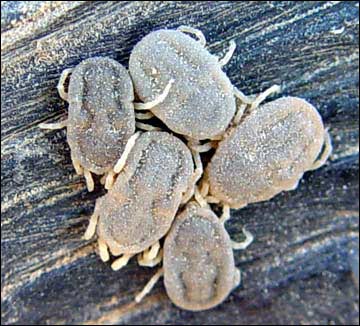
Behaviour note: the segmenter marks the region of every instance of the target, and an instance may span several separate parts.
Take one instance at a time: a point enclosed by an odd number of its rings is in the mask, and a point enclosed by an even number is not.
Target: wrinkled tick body
[[[66,69],[61,75],[58,86],[60,96],[69,103],[68,116],[67,120],[53,124],[40,124],[40,128],[47,129],[56,129],[67,127],[67,138],[71,151],[71,156],[76,172],[85,176],[89,192],[95,188],[91,173],[99,175],[106,174],[106,188],[111,187],[114,174],[113,167],[123,153],[130,138],[135,132],[134,94],[132,81],[127,71],[121,64],[110,58],[102,57],[95,57],[83,61],[73,69]],[[159,97],[150,103],[139,103],[151,107],[166,97],[167,89]],[[70,74],[69,88],[66,94],[64,85],[66,80]]]
[[[158,30],[147,35],[135,46],[130,56],[129,71],[133,81],[135,90],[142,101],[151,101],[172,79],[174,82],[168,95],[164,101],[151,109],[152,113],[161,120],[173,131],[194,140],[213,139],[224,132],[235,114],[236,108],[234,93],[234,88],[230,81],[221,68],[230,58],[235,48],[235,43],[231,42],[231,47],[225,61],[220,60],[205,49],[205,39],[200,31],[182,27],[178,30]],[[185,34],[180,30],[200,35],[200,42]]]
[[[138,138],[129,155],[113,186],[106,195],[97,200],[94,214],[85,237],[89,238],[94,234],[96,225],[101,258],[105,261],[109,259],[107,247],[114,256],[124,256],[113,263],[113,269],[118,269],[124,265],[131,256],[149,249],[142,258],[156,258],[160,248],[158,242],[168,231],[179,207],[183,196],[189,188],[193,187],[191,180],[194,168],[191,153],[184,143],[175,137],[165,132],[150,131],[144,133]],[[151,246],[155,246],[151,252]]]
[[[316,169],[325,163],[331,152],[331,144],[329,135],[323,124],[321,117],[315,108],[303,99],[292,97],[284,97],[263,105],[252,112],[240,124],[229,131],[224,140],[220,142],[216,151],[207,167],[205,174],[209,187],[209,195],[232,208],[240,208],[252,203],[270,199],[282,191],[295,189],[305,171]]]

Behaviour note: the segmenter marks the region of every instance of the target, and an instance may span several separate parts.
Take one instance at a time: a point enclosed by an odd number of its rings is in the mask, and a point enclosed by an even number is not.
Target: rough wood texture
[[[2,324],[96,323],[141,324],[248,324],[300,324],[358,324],[358,291],[353,280],[352,269],[358,269],[358,185],[358,129],[359,67],[358,2],[352,2],[121,2],[59,2],[51,4],[47,2],[27,3],[2,2],[1,159],[1,272]],[[161,281],[141,304],[135,305],[132,299],[153,273],[153,269],[138,267],[134,262],[119,272],[114,272],[95,255],[93,244],[81,240],[96,199],[102,192],[98,183],[95,193],[87,193],[83,179],[75,175],[64,131],[42,131],[37,127],[40,122],[59,120],[66,116],[66,104],[57,96],[56,85],[61,71],[95,55],[110,56],[126,66],[132,47],[148,32],[162,27],[173,28],[183,24],[200,28],[207,37],[210,51],[217,54],[227,47],[231,38],[237,42],[237,52],[225,69],[232,82],[246,93],[258,92],[275,83],[282,83],[283,94],[303,97],[317,107],[330,130],[334,144],[334,152],[329,163],[319,170],[307,173],[297,190],[279,195],[269,202],[260,203],[232,213],[233,217],[226,225],[233,239],[240,239],[241,227],[245,224],[255,237],[254,243],[244,252],[235,252],[235,263],[243,270],[243,282],[222,305],[209,311],[196,313],[179,310],[168,301]]]

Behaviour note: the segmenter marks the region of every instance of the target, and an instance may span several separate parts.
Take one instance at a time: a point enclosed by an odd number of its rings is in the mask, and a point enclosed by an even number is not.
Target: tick
[[[210,309],[224,301],[232,290],[240,284],[240,271],[235,265],[233,253],[233,249],[245,249],[253,240],[252,235],[245,229],[246,241],[239,243],[232,241],[224,227],[224,223],[208,208],[203,208],[194,202],[190,202],[181,213],[177,215],[173,224],[165,239],[163,257],[163,266],[151,279],[141,292],[136,296],[135,301],[139,303],[151,289],[159,278],[163,275],[166,292],[173,303],[183,309],[196,311]]]
[[[242,122],[230,129],[224,139],[218,145],[216,151],[206,169],[201,191],[203,197],[208,195],[207,201],[224,205],[225,215],[229,214],[229,208],[242,208],[248,204],[268,200],[283,191],[295,189],[305,171],[317,169],[325,163],[332,151],[330,135],[324,127],[321,116],[315,108],[305,100],[294,97],[284,97],[265,104],[252,111]]]
[[[136,45],[131,53],[129,63],[129,71],[133,81],[135,90],[141,100],[150,101],[157,96],[171,80],[173,83],[166,98],[162,102],[151,108],[151,113],[165,123],[169,129],[190,139],[197,141],[207,139],[217,139],[227,128],[236,111],[235,95],[247,103],[251,103],[251,99],[244,95],[232,85],[222,68],[230,59],[236,47],[235,41],[231,41],[228,53],[221,59],[213,55],[205,48],[206,40],[201,31],[190,27],[183,26],[175,30],[158,30],[147,35]],[[199,40],[197,41],[184,33],[195,34]],[[139,106],[135,109],[150,109],[145,106]]]
[[[120,171],[114,184],[107,194],[96,201],[95,209],[84,237],[88,240],[97,232],[100,256],[103,261],[109,260],[109,249],[113,256],[122,256],[113,262],[112,269],[117,270],[126,265],[129,259],[138,253],[139,265],[152,266],[161,260],[160,244],[158,240],[164,236],[168,231],[184,196],[193,186],[192,179],[194,169],[191,152],[182,141],[166,132],[150,131],[141,134],[137,139]]]
[[[63,71],[58,84],[58,89],[60,97],[69,103],[68,118],[64,121],[51,124],[43,123],[38,126],[44,129],[58,129],[67,127],[67,141],[71,150],[71,158],[77,174],[85,176],[88,191],[93,191],[94,183],[91,173],[99,175],[105,174],[106,186],[110,188],[114,174],[113,167],[123,152],[128,141],[135,131],[134,96],[133,84],[128,72],[121,64],[110,58],[102,57],[94,57],[83,61],[73,69],[67,69]],[[155,105],[165,97],[170,86],[157,98],[150,103],[140,103],[149,107]],[[68,94],[65,90],[65,83],[70,74]]]

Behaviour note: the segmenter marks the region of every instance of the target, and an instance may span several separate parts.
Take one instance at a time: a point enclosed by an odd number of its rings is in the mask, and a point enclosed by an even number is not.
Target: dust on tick
[[[245,249],[252,241],[252,237],[248,233],[245,242],[234,244],[224,227],[224,223],[208,208],[201,208],[196,202],[190,202],[181,213],[177,215],[169,232],[166,236],[164,245],[163,266],[152,278],[144,288],[142,292],[137,295],[135,300],[139,302],[152,288],[159,277],[163,275],[166,291],[171,301],[179,307],[184,309],[196,311],[210,309],[224,301],[232,290],[240,284],[240,270],[236,268],[233,255],[233,249]]]
[[[212,148],[213,143],[200,144],[200,140],[218,140],[222,138],[232,120],[241,116],[243,106],[247,104],[257,105],[273,92],[278,92],[280,88],[276,85],[258,96],[246,96],[234,86],[222,70],[223,66],[229,62],[236,48],[236,42],[230,41],[230,49],[221,60],[205,49],[206,41],[202,31],[186,26],[182,26],[175,30],[158,30],[147,35],[136,45],[131,53],[129,63],[129,71],[133,81],[135,90],[142,101],[151,101],[167,85],[172,84],[166,97],[162,102],[150,109],[151,113],[165,123],[170,130],[186,137],[189,141],[188,146],[199,152],[207,151]],[[149,108],[141,105],[134,108],[141,110],[149,110]],[[195,34],[197,41],[184,33]],[[240,102],[239,110],[237,110],[236,97]],[[152,115],[145,115],[146,120]]]
[[[151,109],[152,113],[161,120],[173,131],[194,140],[213,139],[225,131],[236,111],[236,106],[234,94],[239,94],[221,68],[229,61],[235,49],[235,41],[231,42],[229,51],[222,60],[205,50],[205,38],[201,31],[188,27],[183,26],[175,30],[158,30],[147,35],[136,45],[131,53],[129,63],[129,71],[134,83],[134,87],[141,100],[148,101],[155,97],[172,79],[174,82],[169,91],[168,95],[164,101]],[[199,42],[184,33],[186,32],[194,34],[199,38]],[[136,109],[148,109],[143,106]]]
[[[277,100],[269,102],[253,111],[239,124],[230,129],[224,140],[220,142],[216,151],[207,167],[200,192],[203,198],[208,195],[208,201],[223,204],[227,215],[229,208],[240,208],[252,203],[268,200],[282,191],[295,189],[305,171],[317,169],[325,163],[331,153],[332,149],[329,133],[324,127],[321,117],[315,108],[309,103],[302,99],[294,97],[284,97]]]
[[[209,309],[221,303],[240,282],[240,272],[235,266],[232,249],[245,249],[253,240],[251,233],[244,229],[245,241],[238,243],[231,240],[223,225],[230,217],[230,208],[240,208],[252,203],[267,200],[284,190],[295,189],[304,172],[323,166],[332,150],[330,137],[317,110],[309,103],[299,98],[285,97],[260,106],[267,96],[281,89],[276,84],[257,96],[246,96],[232,85],[222,68],[230,59],[235,49],[235,42],[231,42],[229,50],[221,60],[205,49],[206,39],[199,30],[184,26],[175,30],[161,30],[150,33],[137,44],[130,55],[129,74],[123,66],[110,58],[94,58],[85,60],[72,70],[66,69],[60,78],[58,89],[61,97],[69,102],[68,120],[54,124],[41,124],[42,128],[55,129],[67,127],[67,140],[71,149],[71,157],[77,173],[84,174],[90,192],[95,186],[91,174],[104,174],[102,180],[108,193],[96,201],[95,209],[85,234],[87,241],[97,233],[100,257],[107,262],[111,254],[116,257],[111,268],[118,270],[127,264],[130,258],[137,255],[139,265],[152,267],[163,261],[163,265],[136,298],[137,303],[149,292],[159,278],[164,275],[165,287],[170,299],[181,308],[194,311]],[[153,131],[158,128],[134,120],[145,120],[155,116],[164,122],[170,130],[184,136],[188,141],[188,148],[181,140],[167,132]],[[200,154],[212,148],[216,149],[204,174]],[[220,219],[210,210],[210,203],[223,205],[223,214]],[[71,73],[68,94],[63,84]],[[134,103],[134,90],[139,97],[144,103]],[[135,127],[152,131],[135,133]],[[162,250],[159,240],[165,236],[165,244]],[[195,34],[199,41],[189,37],[185,33]],[[195,200],[182,208],[193,196]],[[199,143],[207,138],[211,142]],[[200,185],[195,185],[203,175]],[[143,114],[137,111],[149,110]]]
[[[112,269],[117,270],[124,266],[132,256],[141,253],[138,257],[139,265],[154,266],[161,260],[161,253],[159,241],[168,231],[184,196],[193,187],[192,178],[194,171],[191,152],[182,141],[166,132],[150,131],[142,134],[136,141],[128,157],[113,186],[104,197],[97,200],[95,210],[85,235],[85,239],[90,239],[97,231],[100,255],[103,261],[109,260],[108,248],[113,256],[122,256],[113,262]]]
[[[115,173],[113,169],[117,161],[125,149],[128,141],[132,141],[131,136],[135,133],[134,92],[131,78],[127,71],[121,64],[110,58],[102,57],[95,57],[83,61],[73,69],[65,69],[60,78],[58,85],[59,94],[64,100],[69,102],[68,117],[65,121],[51,124],[43,123],[38,126],[43,129],[58,129],[67,127],[67,141],[71,150],[71,158],[77,174],[85,176],[88,190],[93,192],[94,182],[91,173],[99,175],[105,174],[102,183],[106,183],[106,188],[110,188]],[[67,94],[64,85],[70,73],[69,89]],[[151,102],[148,106],[156,105],[162,97]]]

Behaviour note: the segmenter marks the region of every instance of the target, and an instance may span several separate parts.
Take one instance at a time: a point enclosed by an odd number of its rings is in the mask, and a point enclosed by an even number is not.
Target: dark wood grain
[[[63,324],[67,323],[162,324],[358,324],[358,289],[355,285],[353,272],[358,264],[359,182],[358,155],[359,133],[359,47],[358,21],[359,7],[357,2],[72,2],[23,4],[2,2],[1,159],[1,324]],[[243,270],[243,282],[223,304],[209,311],[196,313],[179,310],[168,300],[161,281],[141,304],[135,305],[132,299],[153,273],[153,269],[137,267],[135,261],[119,272],[111,271],[109,264],[102,263],[96,254],[94,244],[81,239],[94,205],[94,200],[103,193],[99,184],[94,193],[87,193],[83,178],[77,177],[72,166],[65,131],[43,131],[38,128],[39,122],[59,120],[66,116],[66,104],[57,96],[56,85],[61,71],[93,56],[110,56],[126,66],[133,46],[148,32],[161,28],[173,28],[184,24],[200,28],[207,38],[209,51],[222,54],[231,39],[237,42],[237,51],[225,70],[234,84],[246,93],[256,93],[275,83],[282,85],[284,95],[293,95],[305,98],[317,107],[330,131],[335,146],[329,164],[316,171],[306,173],[298,188],[294,191],[280,194],[270,201],[252,205],[234,212],[226,227],[233,239],[240,239],[243,224],[254,234],[255,240],[248,250],[234,253],[236,264]]]

